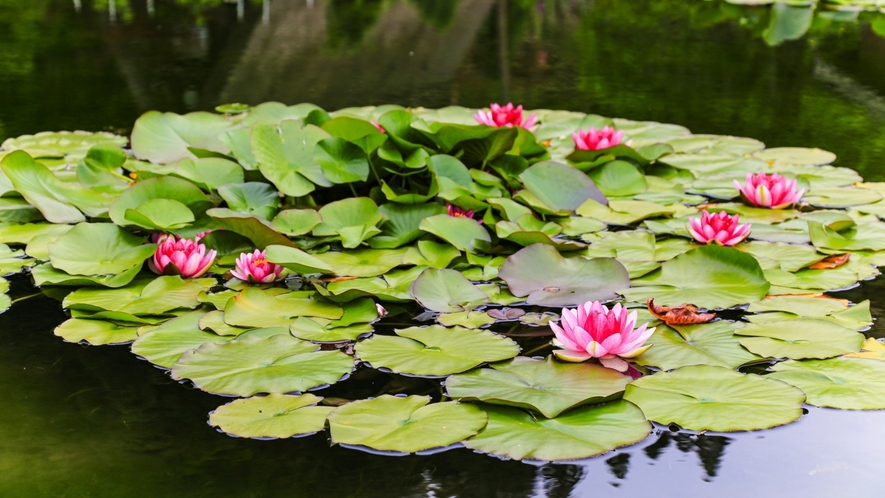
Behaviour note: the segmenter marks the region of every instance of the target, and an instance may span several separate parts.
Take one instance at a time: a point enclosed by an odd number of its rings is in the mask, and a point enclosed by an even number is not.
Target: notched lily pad
[[[301,395],[272,394],[236,400],[221,406],[210,413],[209,424],[228,434],[239,437],[266,439],[286,438],[305,436],[324,430],[327,416],[333,411],[334,407],[316,406],[323,398],[308,393]]]

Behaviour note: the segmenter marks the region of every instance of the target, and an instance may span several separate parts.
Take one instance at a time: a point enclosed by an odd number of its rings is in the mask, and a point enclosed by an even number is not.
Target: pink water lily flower
[[[648,328],[648,323],[634,329],[637,318],[637,311],[629,312],[618,303],[610,310],[598,301],[589,301],[573,309],[563,308],[562,313],[561,325],[551,322],[550,327],[555,334],[554,345],[563,349],[552,352],[563,361],[578,362],[597,357],[604,366],[622,372],[628,371],[628,364],[621,358],[632,358],[646,351],[652,345],[644,345],[645,341],[651,336],[656,328]]]
[[[466,218],[473,219],[475,214],[474,210],[466,210],[462,208],[455,206],[451,204],[447,204],[447,212],[450,217],[462,217]],[[476,219],[477,223],[482,223],[482,219]]]
[[[744,201],[754,206],[776,209],[781,209],[798,202],[804,193],[805,189],[797,191],[797,179],[788,179],[776,173],[769,175],[761,172],[757,174],[748,173],[746,177],[746,183],[742,185],[735,179],[734,184]]]
[[[624,135],[624,131],[615,131],[611,126],[605,126],[598,131],[595,127],[591,127],[587,130],[579,130],[571,135],[574,141],[576,150],[600,150],[624,143],[624,145],[630,145],[632,141],[623,142]]]
[[[231,271],[232,275],[240,280],[252,283],[269,283],[275,281],[284,276],[284,267],[267,261],[264,251],[260,251],[257,249],[251,253],[241,253],[236,261],[236,268]]]
[[[166,275],[179,275],[185,278],[198,278],[207,272],[214,262],[216,255],[216,250],[207,250],[206,246],[194,240],[181,238],[176,235],[167,235],[160,237],[155,255],[148,263],[149,268],[156,273]]]
[[[521,104],[515,108],[511,102],[503,106],[495,104],[490,104],[490,111],[486,111],[480,110],[473,116],[479,123],[494,127],[519,127],[528,129],[535,125],[536,121],[536,114],[532,113],[527,119],[523,120],[523,108]]]
[[[696,241],[705,244],[713,244],[725,246],[732,246],[742,241],[750,234],[751,224],[739,224],[739,215],[729,215],[724,211],[713,213],[703,210],[701,218],[692,218],[685,227]]]

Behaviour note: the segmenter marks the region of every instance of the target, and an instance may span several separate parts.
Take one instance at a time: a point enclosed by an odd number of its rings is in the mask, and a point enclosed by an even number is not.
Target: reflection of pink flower
[[[195,278],[201,276],[207,272],[214,262],[216,254],[216,250],[207,250],[205,245],[189,239],[183,239],[175,235],[164,235],[159,238],[158,247],[153,258],[148,263],[149,268],[156,273],[167,275],[179,275],[185,278]]]
[[[696,241],[705,244],[712,244],[727,246],[732,246],[743,240],[750,234],[751,224],[739,224],[739,215],[730,216],[724,211],[720,211],[714,214],[703,210],[701,218],[691,218],[686,228]]]
[[[735,179],[734,184],[739,191],[744,201],[754,206],[776,209],[781,209],[789,206],[799,201],[804,193],[804,189],[797,192],[797,180],[783,177],[776,173],[769,175],[761,172],[757,174],[748,173],[746,177],[746,183],[742,185]]]
[[[251,253],[241,253],[236,262],[236,268],[231,271],[232,275],[240,280],[252,283],[269,283],[279,279],[284,270],[284,267],[267,261],[264,251],[260,251],[257,249]]]
[[[374,121],[370,121],[371,124],[376,128],[383,134],[387,133],[386,132],[382,126],[379,123]]]
[[[561,325],[551,322],[550,326],[556,337],[553,344],[564,349],[554,351],[556,357],[565,361],[578,362],[597,357],[604,366],[623,372],[627,371],[629,365],[621,358],[632,358],[647,350],[651,345],[642,346],[656,329],[647,327],[647,323],[634,330],[638,312],[628,313],[627,309],[617,304],[610,310],[598,301],[589,301],[573,309],[562,309]]]
[[[605,126],[598,131],[595,127],[591,127],[587,130],[579,130],[572,134],[576,150],[599,150],[608,148],[622,143],[624,136],[624,131],[615,131],[611,126]],[[632,141],[626,141],[624,145],[630,145]]]
[[[495,104],[490,104],[490,111],[486,111],[480,110],[473,116],[479,123],[494,127],[521,127],[527,129],[531,128],[536,122],[536,116],[533,112],[526,120],[522,120],[523,110],[522,104],[515,108],[511,102],[503,106]]]

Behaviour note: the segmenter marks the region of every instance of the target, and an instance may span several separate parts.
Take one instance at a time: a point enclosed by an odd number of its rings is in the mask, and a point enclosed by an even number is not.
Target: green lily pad
[[[156,365],[166,368],[171,368],[184,352],[198,347],[207,342],[222,343],[232,340],[233,336],[223,337],[213,333],[202,331],[199,326],[200,319],[205,315],[203,312],[195,311],[170,320],[149,331],[143,331],[131,346],[132,353]]]
[[[234,126],[227,118],[207,112],[196,112],[182,115],[149,111],[138,118],[134,125],[131,140],[133,152],[137,158],[163,164],[194,156],[189,149],[196,148],[225,153],[229,150],[217,137]]]
[[[605,196],[631,196],[645,191],[648,187],[645,176],[633,165],[625,161],[616,160],[607,163],[598,168],[595,168],[588,173],[589,176],[594,182]]]
[[[691,365],[706,365],[719,366],[732,369],[762,359],[743,348],[733,332],[743,324],[721,320],[712,323],[692,325],[657,326],[655,332],[646,342],[651,348],[632,360],[643,366],[655,366],[665,371]]]
[[[633,281],[634,287],[620,292],[630,301],[645,301],[652,297],[660,305],[675,306],[684,303],[691,303],[703,308],[724,308],[758,301],[766,295],[770,287],[757,261],[751,256],[732,248],[712,246],[704,246],[681,255],[663,264],[660,269],[647,276]]]
[[[815,148],[780,147],[778,148],[771,148],[760,151],[754,154],[755,157],[764,161],[794,165],[823,165],[831,163],[836,160],[836,155],[828,151]]]
[[[296,245],[287,237],[273,229],[268,221],[257,216],[237,212],[224,208],[213,208],[206,212],[216,223],[227,230],[241,235],[252,241],[254,245],[260,249],[273,245],[279,245],[292,247]]]
[[[71,225],[48,223],[29,223],[27,224],[8,224],[0,225],[0,243],[8,244],[12,243],[27,244],[31,242],[35,237],[44,236],[51,236],[58,237],[74,227]]]
[[[370,277],[385,274],[395,267],[403,264],[402,260],[408,248],[384,250],[366,249],[343,252],[329,252],[313,255],[316,259],[320,260],[332,269],[331,273],[341,276]]]
[[[568,165],[552,161],[546,161],[535,164],[519,175],[527,190],[546,206],[554,211],[573,211],[589,199],[603,204],[607,203],[607,199],[591,179],[584,173]]]
[[[111,223],[80,223],[48,245],[49,258],[53,267],[72,275],[117,275],[136,266],[140,267],[145,260],[153,255],[156,249],[156,244],[144,244],[144,239],[134,235]]]
[[[308,233],[323,220],[316,211],[311,209],[297,210],[293,209],[279,212],[273,219],[273,228],[290,237],[303,235]]]
[[[16,273],[22,270],[23,268],[31,266],[34,264],[34,259],[24,257],[25,255],[24,251],[20,250],[12,250],[5,244],[0,243],[0,275],[6,275],[12,273]]]
[[[44,165],[36,161],[23,151],[14,151],[4,157],[0,163],[0,168],[12,183],[17,191],[28,203],[37,208],[48,221],[55,223],[76,223],[85,221],[84,213],[89,216],[98,216],[107,212],[112,197],[82,187],[78,184],[63,182]]]
[[[401,204],[391,202],[380,206],[379,210],[388,219],[380,225],[381,233],[369,239],[367,243],[372,247],[380,249],[400,247],[420,237],[425,232],[418,227],[424,219],[436,215],[445,214],[446,210],[443,206],[437,203],[417,204]]]
[[[354,248],[370,237],[381,232],[374,226],[382,221],[383,217],[374,201],[364,197],[354,197],[330,203],[322,207],[318,212],[322,219],[321,223],[313,228],[313,236],[328,236],[339,235],[342,239],[342,245],[346,248]]]
[[[555,360],[549,355],[546,360],[518,357],[506,362],[492,364],[490,368],[478,369],[462,374],[453,375],[446,379],[446,391],[450,397],[465,400],[474,400],[535,410],[548,418],[558,417],[560,413],[580,405],[603,403],[621,395],[630,378],[615,371],[597,364],[585,363],[564,363]]]
[[[750,374],[742,374],[723,367],[703,365],[681,367],[671,372],[663,372],[637,379],[626,387],[624,399],[638,405],[649,419],[665,425],[673,423],[690,430],[725,432],[762,430],[790,423],[801,417],[805,395],[799,389],[777,380]]]
[[[652,202],[635,200],[610,200],[607,206],[590,198],[575,210],[578,215],[599,220],[609,224],[620,225],[628,225],[647,218],[674,213],[674,208]]]
[[[795,272],[822,259],[826,256],[819,253],[812,247],[805,245],[801,245],[781,243],[770,243],[759,241],[753,241],[747,243],[739,244],[734,248],[752,255],[756,258],[763,270],[773,269],[775,268],[790,272]]]
[[[512,293],[517,296],[528,296],[526,300],[529,304],[549,306],[561,306],[572,305],[594,300],[606,300],[613,299],[617,290],[629,285],[629,277],[623,265],[615,260],[607,258],[586,259],[581,257],[571,258],[563,258],[555,248],[542,244],[536,244],[522,249],[508,258],[502,265],[499,271],[499,277],[507,283]]]
[[[298,317],[290,326],[291,334],[300,339],[320,343],[334,343],[357,340],[359,337],[373,333],[373,327],[367,323],[344,325],[346,326],[332,326],[326,319],[318,318]]]
[[[8,138],[1,144],[4,151],[24,150],[34,157],[63,157],[68,155],[79,156],[85,155],[91,147],[98,145],[122,147],[127,143],[126,137],[104,132],[95,133],[84,131],[62,131],[58,132],[42,132],[31,135],[24,135],[14,138]]]
[[[73,286],[101,286],[115,288],[123,287],[131,283],[141,271],[141,265],[137,265],[116,275],[78,275],[74,276],[62,271],[54,269],[50,263],[45,263],[32,267],[31,272],[35,285],[39,287],[46,285]]]
[[[172,368],[172,377],[177,380],[190,379],[199,389],[220,395],[251,396],[258,393],[281,393],[300,392],[326,384],[333,384],[352,371],[353,359],[339,351],[318,351],[316,345],[288,335],[274,335],[266,338],[256,337],[245,337],[225,344],[207,343],[196,349],[185,352]]]
[[[447,312],[470,311],[478,306],[488,303],[489,299],[487,295],[476,287],[459,272],[454,270],[441,270],[434,268],[427,268],[410,286],[408,292],[419,304],[426,308],[434,311]]]
[[[84,288],[76,290],[64,298],[63,305],[66,308],[97,311],[117,311],[131,313],[137,316],[162,314],[177,309],[188,308],[192,309],[200,305],[197,296],[207,288],[195,280],[184,280],[177,276],[162,276],[149,281],[139,280],[125,287],[110,289]]]
[[[333,138],[321,139],[316,145],[313,155],[314,159],[320,166],[324,176],[334,183],[347,183],[367,180],[369,173],[369,166],[365,151],[358,146],[343,138]]]
[[[136,224],[126,218],[127,210],[136,210],[149,201],[156,199],[168,199],[177,201],[185,206],[196,216],[202,215],[211,204],[206,196],[199,187],[186,180],[169,176],[161,176],[147,179],[136,183],[124,192],[111,205],[109,212],[111,220],[119,226],[126,226]]]
[[[449,244],[443,243],[439,243],[429,240],[419,240],[416,245],[410,246],[403,258],[403,263],[419,266],[429,266],[435,268],[444,269],[456,258],[461,255],[461,252]]]
[[[220,310],[213,310],[202,316],[199,321],[199,328],[202,330],[209,330],[221,336],[238,336],[250,330],[254,330],[254,328],[248,327],[238,327],[227,324],[224,320],[224,313]]]
[[[810,204],[818,207],[835,208],[840,208],[871,204],[883,199],[879,193],[872,190],[852,187],[843,187],[841,188],[820,188],[810,191],[803,196],[802,200]]]
[[[376,368],[387,368],[396,373],[421,376],[444,376],[449,374],[463,372],[486,362],[500,361],[514,357],[519,353],[519,347],[511,340],[487,331],[474,330],[457,327],[449,328],[433,325],[428,327],[412,327],[396,330],[397,336],[385,336],[377,335],[356,345],[356,355]]]
[[[373,399],[354,401],[338,408],[328,416],[332,442],[337,444],[361,446],[377,450],[410,453],[449,446],[476,434],[486,425],[487,415],[475,405],[461,404],[454,402],[430,403],[430,396],[417,396],[397,397],[389,395],[383,395]]]
[[[287,438],[309,435],[324,430],[327,416],[333,411],[334,407],[316,406],[323,398],[308,393],[296,396],[275,393],[270,395],[239,399],[219,407],[209,414],[209,424],[228,434],[239,437],[263,439],[274,438]]]
[[[485,227],[472,219],[461,217],[453,217],[446,214],[440,214],[423,219],[419,224],[420,230],[430,233],[451,244],[458,250],[473,253],[491,243],[491,238]]]
[[[848,353],[859,351],[864,340],[864,336],[854,330],[828,320],[808,318],[750,324],[734,333],[740,336],[740,343],[749,350],[762,356],[776,358],[807,359],[823,359]]]
[[[132,224],[148,230],[167,232],[185,227],[195,221],[194,215],[187,206],[178,201],[170,199],[151,199],[134,209],[127,209],[124,216],[126,220]]]
[[[84,342],[93,345],[125,344],[133,341],[138,337],[137,327],[123,326],[102,320],[95,320],[70,318],[54,329],[54,334],[68,342],[77,343]]]
[[[237,326],[261,328],[276,327],[284,327],[288,328],[295,319],[300,316],[306,316],[333,319],[340,318],[344,312],[340,307],[328,301],[302,297],[288,297],[284,295],[273,295],[263,290],[249,286],[239,294],[228,301],[224,309],[224,319],[226,323]]]
[[[885,410],[885,385],[873,379],[882,379],[885,374],[885,362],[870,359],[852,358],[832,358],[825,360],[797,361],[788,361],[776,364],[773,368],[774,372],[766,376],[794,385],[806,393],[808,404],[815,406],[854,410]]]
[[[266,259],[270,262],[281,265],[295,273],[302,274],[325,273],[330,274],[335,272],[331,266],[311,255],[297,248],[279,245],[270,245],[265,248],[265,253]]]
[[[446,313],[442,313],[437,319],[440,324],[447,327],[459,326],[467,328],[476,329],[495,323],[496,320],[484,312],[478,311],[461,311],[463,312]]]
[[[600,405],[578,408],[551,419],[535,417],[522,410],[503,406],[481,405],[488,415],[488,425],[477,435],[464,442],[465,446],[476,451],[518,460],[527,459],[538,461],[561,461],[585,459],[605,453],[619,447],[643,441],[651,432],[651,425],[636,406],[625,401],[615,401]]]
[[[847,252],[862,250],[869,250],[878,251],[885,250],[885,223],[873,223],[861,225],[850,229],[837,232],[820,223],[808,220],[808,227],[810,238],[815,247],[832,250]]]
[[[772,286],[777,286],[808,291],[828,291],[845,288],[856,283],[858,279],[856,273],[850,268],[846,266],[833,269],[819,270],[803,270],[792,273],[777,269],[765,270],[765,276]]]
[[[318,142],[331,135],[312,124],[302,125],[300,121],[284,120],[277,126],[266,123],[258,123],[252,129],[250,140],[252,152],[258,164],[260,172],[284,194],[296,197],[304,196],[315,190],[317,185],[325,187],[331,186],[331,182],[324,175],[321,167],[314,158],[314,151]]]

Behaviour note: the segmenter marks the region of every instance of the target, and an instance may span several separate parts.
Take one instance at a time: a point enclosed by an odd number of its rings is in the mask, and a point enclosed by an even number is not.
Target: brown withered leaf
[[[850,258],[851,253],[846,253],[844,254],[836,254],[828,256],[822,260],[807,267],[810,269],[832,269],[837,268],[847,263]]]
[[[698,307],[692,304],[684,303],[682,305],[673,307],[659,306],[654,304],[653,298],[648,298],[647,305],[649,312],[657,318],[663,321],[668,325],[687,325],[705,323],[711,321],[716,317],[716,313],[698,313]]]

